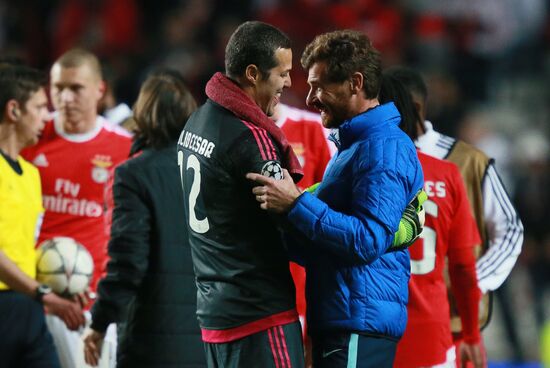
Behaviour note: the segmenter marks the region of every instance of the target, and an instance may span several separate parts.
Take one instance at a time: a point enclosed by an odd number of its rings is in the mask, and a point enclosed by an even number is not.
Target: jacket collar
[[[401,120],[399,112],[392,101],[370,109],[343,122],[338,129],[334,129],[329,138],[335,143],[340,151],[347,148],[357,141],[363,139],[376,132],[387,129],[389,125],[398,125]]]

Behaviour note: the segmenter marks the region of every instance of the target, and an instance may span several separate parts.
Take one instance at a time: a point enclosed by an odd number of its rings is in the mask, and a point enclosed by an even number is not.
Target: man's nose
[[[64,102],[72,102],[74,99],[74,94],[71,90],[67,89],[63,89],[60,93],[60,100]]]
[[[284,86],[287,88],[291,87],[291,83],[292,84],[290,75],[288,75],[288,76],[285,80]]]
[[[310,89],[306,97],[306,104],[308,107],[312,107],[315,97],[316,99],[314,92],[313,94],[312,89]]]

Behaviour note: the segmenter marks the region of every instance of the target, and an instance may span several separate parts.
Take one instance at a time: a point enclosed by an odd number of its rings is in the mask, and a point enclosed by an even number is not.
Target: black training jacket
[[[117,358],[117,367],[174,367],[198,368],[206,366],[200,332],[195,314],[196,298],[196,289],[192,267],[191,255],[183,211],[183,199],[176,157],[176,142],[161,150],[146,149],[138,156],[127,161],[116,168],[114,176],[113,195],[108,201],[114,200],[110,240],[108,249],[110,258],[106,277],[100,281],[98,288],[98,299],[92,309],[93,329],[104,331],[109,322],[121,322]]]
[[[263,129],[237,118],[233,113],[208,99],[189,119],[178,141],[178,155],[184,192],[185,220],[189,228],[189,236],[198,288],[197,312],[200,325],[203,330],[203,339],[208,342],[222,342],[232,339],[223,336],[216,340],[208,339],[208,330],[233,329],[253,322],[267,328],[281,323],[290,313],[280,318],[281,314],[295,310],[295,292],[289,269],[288,259],[281,235],[271,215],[261,209],[252,192],[253,184],[245,178],[247,172],[261,173],[277,178],[281,176],[280,154],[268,133]]]

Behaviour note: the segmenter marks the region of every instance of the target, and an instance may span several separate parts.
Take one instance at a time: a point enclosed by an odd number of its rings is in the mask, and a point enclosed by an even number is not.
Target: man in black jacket
[[[199,329],[195,317],[196,291],[186,227],[183,221],[183,199],[175,156],[177,136],[196,105],[180,76],[173,72],[160,72],[149,77],[142,87],[134,112],[138,129],[133,149],[136,155],[116,168],[112,193],[107,200],[113,210],[109,251],[110,260],[107,266],[107,275],[98,285],[98,299],[92,309],[92,330],[85,338],[85,360],[95,366],[99,362],[101,341],[108,324],[115,322],[125,322],[119,337],[117,357],[117,367],[153,367],[165,366],[191,368],[205,367],[205,362]]]
[[[262,22],[245,22],[233,33],[226,48],[226,74],[216,73],[207,84],[206,91],[209,98],[190,118],[181,135],[178,144],[178,157],[184,189],[185,217],[189,227],[189,236],[198,288],[197,314],[210,367],[300,367],[304,365],[300,326],[295,308],[295,292],[289,270],[288,258],[278,229],[272,218],[258,207],[251,192],[252,186],[244,177],[250,171],[281,179],[284,166],[297,181],[302,175],[301,168],[291,148],[281,131],[269,118],[280,98],[283,90],[291,85],[290,74],[292,55],[289,38],[277,29]]]

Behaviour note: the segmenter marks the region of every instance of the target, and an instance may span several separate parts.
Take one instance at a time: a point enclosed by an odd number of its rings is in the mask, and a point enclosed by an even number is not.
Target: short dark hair
[[[414,141],[417,137],[417,125],[420,121],[420,117],[416,108],[410,92],[402,82],[388,73],[384,72],[382,76],[382,82],[379,97],[380,103],[394,102],[401,116],[400,128]]]
[[[135,138],[140,140],[146,147],[161,148],[177,140],[190,115],[196,110],[197,106],[196,102],[186,85],[182,76],[177,71],[162,69],[151,73],[142,85],[138,98],[133,110],[137,129]]]
[[[20,57],[13,55],[6,55],[4,56],[0,56],[0,66],[4,66],[8,65],[15,66],[24,66],[25,64],[24,60]]]
[[[301,60],[302,67],[307,71],[315,62],[325,62],[327,66],[327,76],[329,81],[339,83],[349,78],[356,72],[360,72],[364,78],[364,87],[365,97],[371,99],[376,98],[379,92],[381,80],[381,66],[380,53],[375,49],[367,36],[361,32],[350,30],[340,30],[319,35],[309,44],[306,47],[302,55]]]
[[[247,66],[252,64],[256,65],[264,77],[269,74],[269,70],[276,66],[275,51],[280,48],[287,49],[291,49],[291,42],[287,35],[275,27],[265,23],[257,21],[249,21],[240,25],[231,36],[226,47],[225,54],[225,71],[227,76],[231,78],[235,78],[244,74]]]
[[[36,69],[21,65],[13,65],[3,64],[0,68],[0,109],[2,109],[2,113],[8,101],[13,99],[17,101],[24,112],[25,106],[32,94],[36,92],[41,88],[45,87],[47,83],[47,78],[45,74]]]
[[[384,72],[400,81],[409,91],[411,93],[421,97],[424,100],[426,100],[428,95],[427,87],[420,73],[412,68],[401,66],[395,66],[389,68]]]

